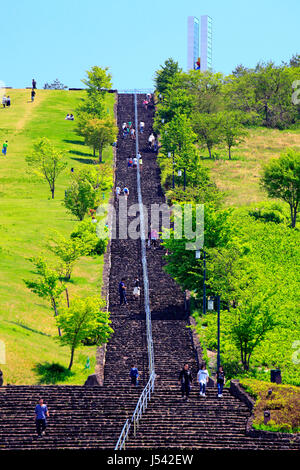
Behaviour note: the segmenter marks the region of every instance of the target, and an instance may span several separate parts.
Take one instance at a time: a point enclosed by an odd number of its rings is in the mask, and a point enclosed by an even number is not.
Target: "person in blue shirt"
[[[40,438],[45,434],[45,430],[47,425],[47,421],[46,418],[50,416],[48,410],[47,405],[43,403],[43,399],[41,398],[38,405],[36,405],[35,410],[35,416],[36,428],[39,439]]]
[[[127,304],[126,291],[125,280],[124,278],[120,281],[119,285],[120,303],[121,306],[124,302],[125,306]]]
[[[139,374],[137,367],[135,365],[131,365],[130,375],[131,381],[131,385],[134,386],[138,386],[138,382]]]

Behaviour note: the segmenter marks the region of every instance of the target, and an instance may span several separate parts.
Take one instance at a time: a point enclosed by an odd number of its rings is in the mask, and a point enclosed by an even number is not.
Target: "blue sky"
[[[42,88],[44,84],[58,78],[69,87],[79,87],[87,69],[94,65],[108,66],[113,76],[114,87],[121,89],[152,87],[155,70],[169,57],[173,57],[185,70],[187,59],[187,16],[207,14],[213,18],[213,69],[228,74],[239,63],[252,67],[260,60],[273,60],[277,63],[287,60],[295,53],[299,52],[299,34],[300,4],[299,0],[253,0],[246,2],[239,0],[182,0],[83,0],[51,0],[47,2],[32,0],[9,0],[1,8],[1,26],[0,31],[2,43],[0,77],[9,87],[22,88],[30,86],[33,76],[37,81],[38,88]]]

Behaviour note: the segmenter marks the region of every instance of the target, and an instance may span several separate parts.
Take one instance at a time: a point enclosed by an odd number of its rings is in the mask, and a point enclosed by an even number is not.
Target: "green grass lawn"
[[[27,289],[23,280],[36,277],[28,258],[46,252],[47,239],[54,228],[66,236],[72,231],[77,221],[66,210],[62,203],[65,189],[69,184],[71,167],[78,168],[90,164],[92,152],[74,132],[76,121],[64,121],[66,113],[73,113],[76,119],[76,108],[85,93],[81,91],[69,91],[37,90],[35,102],[30,103],[30,90],[8,90],[13,105],[7,109],[0,109],[0,141],[8,140],[8,148],[7,157],[0,156],[0,340],[5,343],[6,353],[6,364],[0,366],[3,372],[5,383],[18,384],[29,384],[47,382],[47,368],[38,364],[57,363],[67,367],[69,358],[69,349],[60,346],[56,340],[56,328],[53,314],[48,304]],[[52,200],[48,185],[27,173],[27,165],[25,158],[31,151],[34,140],[43,136],[47,137],[64,152],[69,167],[58,178],[54,200]],[[96,295],[100,293],[102,278],[103,257],[79,259],[68,287],[70,295]],[[93,371],[95,364],[95,347],[85,347],[76,353],[72,375],[63,374],[57,376],[57,383],[65,383],[82,384],[85,377]],[[104,150],[104,161],[112,163],[112,147]],[[114,95],[107,95],[107,108],[113,114]],[[84,366],[89,355],[91,366],[90,370],[85,370]],[[51,256],[47,253],[47,258],[51,260]]]
[[[225,203],[229,206],[241,206],[253,204],[267,199],[266,193],[260,188],[259,183],[263,164],[269,161],[270,158],[278,156],[288,147],[292,147],[300,151],[300,130],[288,130],[282,131],[275,129],[257,128],[249,129],[249,134],[245,140],[239,146],[232,149],[232,160],[228,160],[227,149],[219,149],[216,150],[220,157],[218,160],[210,160],[205,152],[200,152],[204,157],[203,161],[204,165],[210,168],[212,178],[216,183],[218,187],[226,193],[226,198]]]

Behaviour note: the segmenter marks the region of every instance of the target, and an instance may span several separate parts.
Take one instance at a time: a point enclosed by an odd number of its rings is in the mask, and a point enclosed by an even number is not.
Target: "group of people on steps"
[[[181,389],[182,399],[188,401],[190,393],[193,380],[193,376],[188,363],[186,363],[180,372],[178,380],[179,385],[181,385]],[[205,397],[206,387],[209,380],[209,373],[204,362],[202,364],[197,374],[197,380],[200,389],[199,394],[200,396]],[[218,392],[218,398],[222,398],[223,394],[223,389],[225,382],[225,374],[222,366],[220,365],[218,368],[216,375],[216,381]]]

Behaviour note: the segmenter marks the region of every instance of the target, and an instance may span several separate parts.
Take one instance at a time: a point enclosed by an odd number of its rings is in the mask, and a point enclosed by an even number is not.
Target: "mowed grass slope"
[[[57,230],[68,237],[77,222],[73,216],[67,212],[62,203],[65,189],[69,186],[71,167],[78,168],[91,164],[92,152],[74,132],[76,121],[65,121],[65,116],[68,112],[76,115],[76,109],[85,92],[71,91],[37,90],[35,102],[30,103],[30,90],[8,90],[13,104],[9,109],[0,109],[0,140],[8,140],[8,148],[7,157],[0,156],[0,340],[4,342],[6,350],[6,364],[0,366],[4,374],[5,383],[18,384],[38,383],[43,380],[43,373],[37,371],[37,364],[57,362],[67,367],[69,358],[69,349],[60,346],[56,339],[57,331],[52,311],[47,302],[30,292],[22,280],[36,277],[28,258],[43,254],[54,264],[55,260],[46,249],[47,240],[53,230]],[[48,137],[64,154],[69,166],[58,178],[54,200],[52,200],[48,185],[29,174],[25,158],[31,151],[34,140],[43,136]],[[101,290],[103,257],[80,259],[75,268],[71,281],[68,285],[70,297],[77,295],[99,295]],[[86,376],[92,372],[95,365],[95,347],[85,347],[76,353],[73,374],[65,379],[64,383],[77,383],[82,384]],[[113,114],[114,95],[107,95],[107,109]],[[108,148],[104,153],[104,161],[112,161],[112,149]],[[91,366],[90,370],[83,369],[89,355]]]
[[[211,169],[211,176],[219,188],[226,193],[225,203],[229,206],[244,206],[266,200],[268,198],[266,193],[260,187],[259,182],[262,171],[262,166],[266,163],[273,157],[278,157],[286,148],[291,147],[300,151],[300,130],[286,130],[282,131],[275,129],[257,128],[249,129],[249,133],[245,140],[239,146],[232,149],[232,160],[228,160],[228,153],[226,149],[215,149],[220,156],[218,160],[210,160],[205,156],[203,160],[204,164]]]

